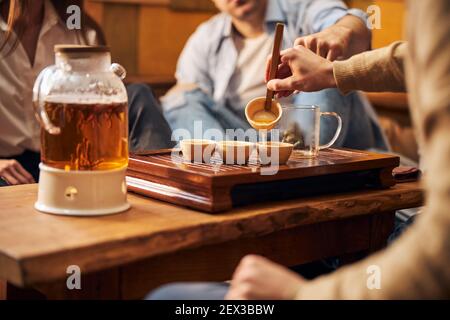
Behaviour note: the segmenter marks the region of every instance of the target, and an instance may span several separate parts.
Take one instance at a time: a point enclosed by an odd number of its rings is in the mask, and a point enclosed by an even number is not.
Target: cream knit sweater
[[[366,259],[352,265],[344,267],[333,273],[306,283],[298,292],[297,299],[409,299],[450,298],[450,0],[408,0],[408,43],[397,42],[388,47],[357,55],[348,60],[334,63],[334,74],[339,89],[345,93],[353,89],[371,91],[408,91],[414,125],[417,132],[422,158],[427,169],[423,183],[426,191],[426,210],[402,236],[388,248]],[[369,272],[373,266],[380,271],[381,278],[380,289],[369,288],[370,276]]]

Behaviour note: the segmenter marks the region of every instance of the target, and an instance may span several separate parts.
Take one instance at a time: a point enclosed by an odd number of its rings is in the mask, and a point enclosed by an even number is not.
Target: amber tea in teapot
[[[44,107],[51,122],[60,128],[60,134],[51,134],[44,129],[41,130],[42,152],[42,162],[55,168],[70,170],[106,170],[120,168],[126,166],[128,162],[128,149],[127,138],[128,134],[127,111],[127,103],[91,104],[51,102],[46,101]]]

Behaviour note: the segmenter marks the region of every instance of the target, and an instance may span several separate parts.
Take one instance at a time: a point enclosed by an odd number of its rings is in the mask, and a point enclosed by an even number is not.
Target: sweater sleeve
[[[423,131],[423,147],[427,170],[423,180],[426,192],[426,209],[418,217],[414,223],[404,234],[385,250],[355,264],[341,268],[332,274],[321,277],[307,283],[300,288],[297,298],[304,299],[431,299],[450,298],[450,171],[450,102],[448,90],[450,86],[450,63],[448,35],[450,31],[450,2],[446,0],[410,0],[409,49],[400,44],[395,44],[387,49],[383,49],[366,59],[356,56],[353,62],[338,63],[339,67],[335,69],[341,90],[351,88],[346,75],[354,75],[360,83],[357,88],[388,89],[388,85],[371,83],[373,71],[369,67],[374,66],[382,75],[373,75],[377,81],[400,85],[400,63],[396,62],[392,67],[399,67],[395,71],[386,67],[395,60],[398,53],[405,49],[402,55],[406,55],[406,70],[409,93],[412,97],[411,103],[415,116],[415,126]],[[378,270],[380,278],[379,290],[370,285],[373,270]],[[341,68],[348,72],[342,74]]]
[[[450,156],[450,110],[443,117],[433,130],[433,137],[428,144],[427,152],[435,156],[430,157],[428,163],[430,167],[425,178],[425,185],[427,192],[427,202],[425,211],[420,214],[412,226],[398,239],[386,249],[375,254],[370,257],[355,264],[340,268],[332,274],[320,277],[303,285],[298,292],[297,299],[443,299],[448,299],[450,295],[450,211],[450,172],[449,168]],[[371,284],[374,269],[378,272],[380,277],[379,288],[374,288]]]
[[[404,58],[407,51],[407,43],[403,42],[397,42],[387,47],[363,53],[356,55],[345,61],[336,61],[333,63],[334,75],[338,89],[345,94],[353,90],[360,90],[370,92],[381,92],[385,91],[396,92],[405,92]]]

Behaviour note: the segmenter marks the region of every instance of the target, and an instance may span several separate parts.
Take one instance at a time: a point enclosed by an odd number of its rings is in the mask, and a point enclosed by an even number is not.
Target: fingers
[[[284,50],[280,52],[280,64],[284,64],[289,65],[289,62],[294,59],[298,57],[299,53],[299,50],[301,54],[301,50],[307,50],[302,46],[296,46],[298,47],[289,48]]]
[[[267,84],[267,88],[278,93],[284,91],[289,91],[291,94],[294,90],[298,90],[300,91],[302,90],[302,86],[300,82],[296,80],[295,80],[293,76],[283,79],[276,79],[270,80]]]
[[[318,34],[316,35],[312,35],[304,37],[297,38],[294,43],[294,47],[297,46],[301,46],[308,49],[313,52],[320,56],[329,60],[329,61],[333,61],[343,55],[343,48],[341,43],[335,39],[331,39],[328,37],[321,36]]]
[[[306,37],[301,37],[297,38],[294,42],[294,47],[299,45],[303,46],[307,46],[305,44],[305,42],[304,38]]]
[[[281,79],[286,78],[292,75],[289,65],[285,63],[280,63],[278,66],[278,68],[276,74],[276,78],[280,78]],[[267,83],[270,79],[271,55],[267,59],[265,74],[265,82]]]
[[[288,66],[291,61],[301,58],[302,55],[307,54],[311,54],[308,49],[300,45],[291,48],[283,50],[280,54],[280,62],[281,64],[285,64]]]
[[[35,182],[32,176],[15,160],[2,160],[0,171],[0,176],[6,180],[10,185],[26,184]]]
[[[281,63],[278,66],[278,68],[275,75],[275,78],[285,78],[291,75],[289,66],[287,64]],[[270,79],[270,72],[272,60],[272,58],[270,55],[267,59],[265,73],[265,82],[267,83]]]
[[[6,171],[2,173],[2,178],[10,185],[18,185],[20,184],[18,180],[12,175],[8,172]]]
[[[328,46],[326,42],[318,42],[317,48],[316,50],[316,54],[324,58],[326,58],[328,54],[329,50]]]
[[[289,65],[285,64],[286,63],[281,63],[278,67],[277,73],[276,74],[276,78],[283,79],[292,76],[292,73],[290,68]]]
[[[249,296],[250,291],[249,286],[242,285],[237,288],[235,288],[231,290],[229,290],[225,297],[225,300],[246,300],[250,299]]]
[[[337,50],[329,50],[327,55],[326,58],[326,59],[330,61],[334,61],[340,56],[340,52]]]
[[[15,160],[13,165],[17,173],[21,175],[26,182],[24,183],[35,183],[35,181],[33,177],[29,172],[25,170],[19,162],[16,161]]]
[[[330,61],[333,61],[342,56],[344,52],[344,49],[340,43],[336,41],[330,41],[328,44],[329,49],[327,54],[326,59]]]
[[[295,92],[293,91],[282,91],[275,93],[275,98],[279,99],[290,96],[291,95]]]
[[[318,46],[318,39],[315,37],[310,37],[306,38],[306,48],[313,52],[317,52]]]
[[[305,36],[307,37],[303,37],[297,38],[294,42],[294,47],[299,45],[304,47],[314,52],[317,52],[318,40],[318,38],[314,36]]]
[[[28,180],[13,166],[12,166],[8,168],[7,171],[17,182],[18,180],[18,184],[27,184],[28,182]]]
[[[255,281],[259,276],[258,272],[258,268],[264,258],[254,255],[248,255],[242,258],[233,275],[233,280],[232,278],[230,289],[225,297],[226,300],[238,300],[255,299],[257,295],[254,287]]]

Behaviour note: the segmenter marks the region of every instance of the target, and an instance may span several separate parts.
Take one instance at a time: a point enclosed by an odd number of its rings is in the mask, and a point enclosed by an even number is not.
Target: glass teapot
[[[128,118],[127,93],[122,80],[126,74],[125,69],[117,64],[111,64],[111,57],[108,47],[98,46],[56,45],[55,49],[55,64],[46,68],[39,74],[33,89],[33,103],[36,115],[41,125],[41,159],[43,164],[50,167],[67,171],[78,170],[107,170],[125,167],[128,162]]]

